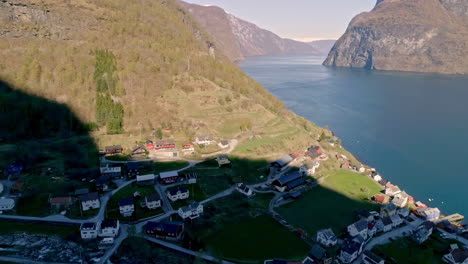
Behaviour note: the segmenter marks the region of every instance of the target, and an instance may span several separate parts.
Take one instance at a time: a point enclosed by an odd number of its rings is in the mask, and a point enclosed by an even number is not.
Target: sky
[[[337,39],[344,33],[350,20],[356,15],[362,12],[369,11],[374,7],[376,0],[184,0],[187,2],[203,5],[213,5],[221,7],[230,13],[240,18],[253,23],[260,27],[271,31],[283,37],[304,41],[310,41],[320,39]]]

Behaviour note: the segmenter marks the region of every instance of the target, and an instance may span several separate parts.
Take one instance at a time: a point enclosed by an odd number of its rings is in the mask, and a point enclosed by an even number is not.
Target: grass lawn
[[[261,216],[254,218],[246,219],[233,223],[225,225],[223,229],[211,235],[205,242],[208,246],[209,251],[220,257],[233,260],[237,262],[244,260],[257,261],[273,258],[282,258],[292,260],[294,259],[299,260],[303,259],[307,254],[309,247],[306,243],[268,216]]]
[[[188,166],[189,164],[189,162],[185,161],[173,161],[171,162],[155,162],[154,165],[154,169],[156,174],[163,172],[178,170]]]
[[[444,254],[446,254],[450,248],[450,244],[456,243],[456,241],[445,240],[439,237],[435,234],[433,234],[430,239],[421,245],[419,245],[412,240],[405,238],[398,239],[388,244],[378,246],[374,248],[373,252],[385,258],[386,258],[386,263],[411,264],[418,264],[422,263],[427,264],[443,264],[442,258]]]
[[[277,209],[276,211],[286,219],[290,223],[307,231],[309,235],[314,235],[317,230],[331,227],[338,234],[345,232],[345,228],[355,220],[355,212],[360,209],[372,210],[379,206],[371,203],[366,199],[382,190],[380,187],[367,177],[347,171],[340,170],[335,172],[327,178],[324,183],[303,194],[302,198]]]
[[[59,236],[65,237],[69,235],[79,234],[79,225],[65,225],[67,226],[40,224],[24,222],[15,222],[3,220],[0,220],[0,234],[5,234],[20,233],[24,232],[34,234],[58,235]]]
[[[172,188],[170,189],[176,189],[180,187],[186,187],[189,191],[189,198],[184,200],[178,200],[175,202],[171,202],[172,207],[176,210],[181,207],[185,206],[189,204],[189,201],[195,201],[199,202],[205,200],[207,197],[198,184],[192,184],[188,185],[183,185]]]
[[[160,208],[153,210],[149,210],[140,206],[140,202],[144,201],[144,197],[147,195],[157,193],[155,190],[153,185],[139,187],[135,182],[125,187],[112,196],[107,205],[106,212],[106,217],[110,219],[115,219],[127,221],[133,221],[161,214],[164,211]],[[130,217],[124,217],[120,215],[118,202],[120,198],[133,197],[134,192],[140,192],[141,198],[135,201],[135,210],[134,214]]]
[[[20,198],[16,206],[16,212],[18,215],[29,216],[36,216],[41,217],[46,216],[50,214],[50,206],[48,201],[49,195],[47,194],[40,194],[36,196],[32,196],[24,197]]]
[[[128,161],[132,160],[131,157],[124,155],[120,154],[114,154],[116,155],[111,155],[104,157],[108,160],[115,161]]]

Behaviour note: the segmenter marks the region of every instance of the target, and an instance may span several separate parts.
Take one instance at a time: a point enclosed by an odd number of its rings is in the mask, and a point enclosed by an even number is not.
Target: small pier
[[[442,222],[440,221],[448,220],[450,222],[458,222],[464,220],[464,216],[460,214],[456,213],[457,214],[453,214],[442,218],[439,218],[437,222]]]

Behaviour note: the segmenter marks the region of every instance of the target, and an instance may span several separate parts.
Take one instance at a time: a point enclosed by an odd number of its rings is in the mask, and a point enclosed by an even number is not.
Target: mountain
[[[170,132],[165,132],[164,137],[173,138],[179,145],[201,134],[209,134],[219,139],[237,138],[240,143],[237,154],[257,157],[272,156],[304,148],[320,134],[322,129],[287,110],[283,103],[249,77],[223,54],[220,47],[212,39],[193,19],[191,15],[174,0],[143,0],[137,1],[115,0],[79,0],[75,1],[35,0],[9,0],[0,2],[0,80],[22,95],[0,96],[0,102],[8,101],[12,104],[16,98],[43,98],[24,103],[24,110],[9,111],[7,107],[0,107],[0,115],[9,117],[0,119],[0,127],[10,130],[5,133],[22,135],[39,131],[46,136],[54,137],[67,134],[66,129],[72,127],[73,122],[65,122],[56,129],[49,125],[56,119],[46,122],[37,121],[12,123],[11,120],[20,120],[27,117],[40,118],[43,114],[39,102],[58,103],[68,110],[57,114],[57,118],[73,114],[91,133],[99,149],[107,145],[119,144],[128,149],[154,136],[155,131],[162,128],[170,128]],[[14,155],[2,153],[2,144],[16,145],[25,138],[7,138],[0,138],[0,157],[7,157],[13,162]],[[262,138],[253,145],[248,138]]]
[[[338,40],[323,65],[334,66],[354,67],[383,70],[412,71],[421,72],[432,72],[450,74],[468,74],[468,0],[379,0],[372,11],[360,14],[351,21],[344,35]]]
[[[263,55],[305,54],[316,54],[320,52],[306,43],[282,38],[268,30],[262,29],[252,23],[245,21],[225,12],[223,9],[215,6],[203,6],[181,2],[180,3],[186,8],[207,32],[213,37],[215,45],[221,49],[231,60],[235,61],[244,59],[245,57]]]
[[[336,42],[336,40],[318,40],[309,42],[307,43],[310,45],[317,50],[322,54],[328,54]]]

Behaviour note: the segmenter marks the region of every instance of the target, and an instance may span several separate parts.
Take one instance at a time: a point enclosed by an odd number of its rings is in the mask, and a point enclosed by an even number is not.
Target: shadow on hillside
[[[80,121],[66,105],[23,92],[0,79],[0,168],[4,170],[10,164],[15,164],[24,168],[19,176],[12,173],[2,173],[3,178],[10,174],[10,179],[15,181],[12,191],[21,194],[17,213],[28,215],[39,215],[46,214],[40,208],[47,208],[47,198],[51,195],[66,195],[78,188],[87,187],[89,178],[97,177],[98,155],[98,148],[89,134],[87,125]]]

